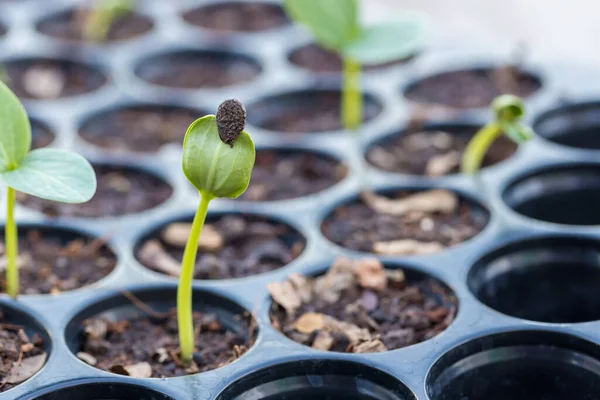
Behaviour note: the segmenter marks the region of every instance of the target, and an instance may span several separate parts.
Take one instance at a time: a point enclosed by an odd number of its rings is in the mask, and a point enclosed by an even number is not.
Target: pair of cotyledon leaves
[[[351,59],[365,65],[379,64],[394,61],[413,55],[424,43],[426,28],[426,19],[424,15],[415,13],[396,20],[375,25],[363,27],[360,23],[358,0],[285,0],[285,7],[288,13],[294,20],[307,26],[321,46],[338,52],[342,57]]]
[[[79,203],[87,201],[94,195],[96,188],[96,178],[93,169],[87,160],[80,155],[63,150],[47,148],[30,151],[31,141],[31,128],[27,113],[19,100],[5,84],[0,81],[0,176],[7,185],[19,191],[38,197],[50,200],[69,203]]]

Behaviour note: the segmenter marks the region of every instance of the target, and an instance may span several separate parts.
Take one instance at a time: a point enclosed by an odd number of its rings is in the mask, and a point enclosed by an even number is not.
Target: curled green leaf
[[[496,97],[493,101],[491,107],[495,114],[497,120],[512,122],[520,120],[525,115],[525,108],[523,100],[517,96],[508,94],[507,94]]]

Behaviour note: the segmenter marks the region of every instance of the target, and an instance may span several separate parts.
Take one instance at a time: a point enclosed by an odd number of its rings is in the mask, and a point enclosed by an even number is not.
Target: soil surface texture
[[[248,3],[236,3],[226,4],[217,4],[200,7],[187,12],[184,15],[185,20],[190,23],[196,25],[221,32],[257,32],[277,28],[290,23],[284,11],[280,6],[273,4],[256,2]]]

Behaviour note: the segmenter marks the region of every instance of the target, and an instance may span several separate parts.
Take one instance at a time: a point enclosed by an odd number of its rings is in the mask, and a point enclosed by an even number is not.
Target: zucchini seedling
[[[380,64],[400,60],[415,54],[424,44],[425,19],[415,14],[397,20],[364,27],[359,20],[359,7],[358,0],[285,0],[285,9],[292,19],[306,26],[311,31],[319,45],[336,53],[343,59],[343,76],[341,110],[342,125],[348,130],[356,130],[361,126],[363,117],[363,100],[361,90],[361,74],[362,66]]]
[[[89,12],[85,19],[83,29],[83,37],[85,41],[100,43],[105,41],[115,21],[124,16],[134,11],[134,0],[100,0]]]
[[[466,174],[474,174],[478,172],[485,156],[494,141],[504,134],[510,139],[516,143],[521,144],[533,138],[534,134],[532,128],[521,123],[521,121],[525,114],[525,108],[523,100],[517,96],[506,94],[495,98],[491,105],[491,108],[494,114],[494,120],[487,124],[476,133],[468,144],[462,157],[461,168],[462,172]]]
[[[182,169],[187,178],[200,193],[201,200],[193,221],[189,238],[185,246],[177,295],[177,310],[179,334],[182,361],[187,364],[191,363],[194,350],[194,334],[192,314],[192,284],[199,241],[206,217],[209,204],[214,198],[238,198],[248,187],[255,160],[255,151],[254,144],[249,134],[244,130],[246,121],[246,111],[242,103],[236,100],[227,100],[219,106],[216,115],[207,115],[193,122],[187,130],[183,144]]]
[[[31,128],[28,116],[20,101],[4,83],[0,82],[0,176],[7,187],[7,211],[5,227],[6,287],[7,293],[15,299],[19,292],[19,278],[17,262],[18,250],[18,235],[14,214],[16,190],[44,199],[68,203],[82,203],[92,198],[96,189],[96,178],[93,168],[86,159],[79,155],[65,150],[46,148],[30,151],[31,143]]]

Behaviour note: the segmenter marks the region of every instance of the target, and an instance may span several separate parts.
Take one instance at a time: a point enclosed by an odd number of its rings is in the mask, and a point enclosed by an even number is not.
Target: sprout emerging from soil
[[[490,107],[494,113],[495,117],[493,121],[487,124],[476,133],[469,143],[463,155],[461,166],[462,173],[471,174],[477,173],[488,150],[495,140],[500,137],[503,133],[517,144],[521,144],[533,138],[533,130],[520,122],[525,114],[525,107],[522,99],[513,95],[502,95],[495,98]]]
[[[376,65],[399,60],[415,54],[423,46],[425,29],[425,20],[422,15],[413,14],[402,19],[364,27],[359,20],[359,7],[358,0],[285,0],[285,8],[290,17],[296,21],[307,26],[321,46],[337,53],[343,60],[343,80],[341,114],[342,122],[345,129],[354,130],[361,126],[363,115],[363,100],[361,92],[361,69],[363,65]]]
[[[83,36],[86,41],[99,43],[105,41],[109,33],[111,28],[115,21],[123,16],[133,12],[134,8],[134,0],[99,0],[98,4],[90,11],[86,18],[83,30]]]
[[[7,264],[6,273],[7,293],[15,299],[19,292],[19,278],[17,265],[18,247],[18,237],[14,214],[16,190],[44,199],[68,203],[82,203],[91,199],[96,190],[96,177],[93,169],[87,160],[77,154],[63,150],[46,148],[30,151],[31,141],[31,128],[27,113],[18,99],[4,83],[0,82],[0,175],[7,187],[7,210],[5,230],[5,247]]]
[[[227,100],[219,106],[217,116],[209,115],[197,120],[189,127],[184,139],[182,167],[187,178],[199,191],[201,199],[184,252],[177,297],[177,305],[181,359],[187,363],[191,363],[194,350],[194,334],[192,314],[192,283],[199,240],[205,221],[210,201],[216,198],[237,198],[247,189],[255,160],[255,151],[254,144],[249,134],[244,130],[246,113],[243,104],[236,100]]]

